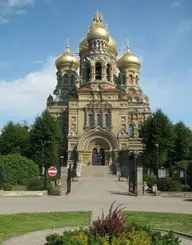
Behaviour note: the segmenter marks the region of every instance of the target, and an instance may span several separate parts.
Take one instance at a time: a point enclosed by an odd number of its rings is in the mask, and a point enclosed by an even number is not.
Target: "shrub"
[[[132,223],[125,224],[124,220],[121,216],[121,212],[122,208],[119,208],[121,205],[114,209],[113,210],[114,202],[113,202],[106,217],[105,218],[102,212],[102,217],[93,222],[93,225],[87,230],[82,229],[74,231],[64,231],[63,235],[55,234],[50,235],[45,238],[47,242],[45,245],[99,245],[179,245],[180,243],[179,239],[171,232],[163,236],[160,232],[153,232],[149,227],[145,227]]]
[[[182,185],[179,181],[175,180],[171,179],[173,178],[169,178],[165,179],[162,179],[158,180],[158,190],[163,191],[178,191],[178,192],[183,190],[183,183]]]
[[[106,235],[111,235],[109,236],[116,235],[122,233],[125,229],[125,220],[123,216],[122,217],[121,212],[123,208],[118,208],[122,205],[120,205],[113,210],[113,207],[115,202],[113,202],[109,210],[109,212],[107,216],[105,218],[104,213],[103,211],[102,213],[102,217],[95,220],[90,228],[90,230],[91,234],[95,235],[98,234],[103,237]]]
[[[38,177],[33,177],[29,179],[27,185],[26,184],[27,190],[32,191],[43,190],[44,188],[44,179],[41,177],[42,178]],[[49,195],[52,194],[53,190],[53,185],[52,185],[50,180],[47,180],[46,187],[48,188],[46,188],[48,192]]]
[[[42,180],[40,178],[36,177],[33,177],[29,179],[27,184],[26,186],[28,191],[31,191],[42,190]]]
[[[31,160],[27,159],[27,158],[22,156],[19,154],[8,154],[10,155],[2,156],[0,158],[0,168],[4,169],[3,170],[3,185],[8,184],[13,186],[14,185],[26,185],[26,184],[31,177],[38,176],[39,174],[39,167]]]
[[[144,181],[146,181],[147,185],[150,187],[154,186],[156,183],[156,176],[154,175],[145,175],[144,177]]]

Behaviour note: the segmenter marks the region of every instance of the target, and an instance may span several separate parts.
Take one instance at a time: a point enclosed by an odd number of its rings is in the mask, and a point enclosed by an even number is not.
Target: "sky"
[[[116,40],[120,55],[126,50],[126,40],[129,40],[132,52],[140,58],[142,62],[140,83],[143,90],[149,97],[152,111],[161,108],[173,122],[183,121],[187,126],[192,128],[192,47],[192,0],[120,0],[116,1],[108,0],[99,0],[95,1],[89,0],[74,1],[64,0],[0,0],[0,129],[10,120],[17,122],[27,121],[30,125],[34,120],[45,108],[48,95],[52,93],[56,85],[56,75],[55,58],[65,51],[67,37],[70,41],[70,48],[73,53],[77,52],[81,40],[87,33],[95,11],[98,10],[103,14],[104,22],[108,24],[110,35]]]

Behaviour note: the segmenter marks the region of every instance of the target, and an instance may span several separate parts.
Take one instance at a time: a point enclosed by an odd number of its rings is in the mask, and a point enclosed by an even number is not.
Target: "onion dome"
[[[93,39],[100,39],[100,38],[104,39],[109,40],[109,35],[108,31],[105,27],[100,25],[101,24],[96,25],[96,24],[92,26],[89,31],[87,36],[87,40],[89,41]]]
[[[115,54],[116,57],[118,52],[117,45],[117,44],[115,40],[110,36],[109,39],[108,46],[108,50],[112,52],[114,54]]]
[[[77,70],[79,66],[79,62],[76,56],[72,54],[69,48],[69,46],[67,46],[66,51],[57,58],[55,64],[58,70],[61,68],[64,68],[76,71]]]
[[[121,56],[117,62],[117,65],[120,71],[123,71],[127,69],[131,69],[135,71],[138,71],[140,69],[141,63],[141,62],[138,57],[134,55],[131,51],[129,47],[127,47],[127,49],[125,53]]]
[[[88,50],[88,44],[87,37],[88,36],[84,37],[80,43],[79,48],[79,53],[82,54],[87,52]]]

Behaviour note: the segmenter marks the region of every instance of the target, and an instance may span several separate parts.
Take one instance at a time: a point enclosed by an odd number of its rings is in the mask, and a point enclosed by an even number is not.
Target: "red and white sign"
[[[48,170],[48,175],[52,177],[57,175],[57,168],[56,168],[52,166],[52,168],[51,166]]]

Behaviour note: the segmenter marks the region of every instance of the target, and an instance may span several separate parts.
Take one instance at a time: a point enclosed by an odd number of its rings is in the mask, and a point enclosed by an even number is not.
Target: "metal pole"
[[[156,164],[157,164],[156,168],[157,168],[156,181],[158,184],[158,167],[159,163],[158,165],[159,159],[159,148],[157,146],[157,159]]]
[[[186,193],[187,188],[186,184],[187,186],[186,182],[187,178],[186,179],[187,175],[186,177],[187,173],[187,169],[185,169],[185,191]]]

